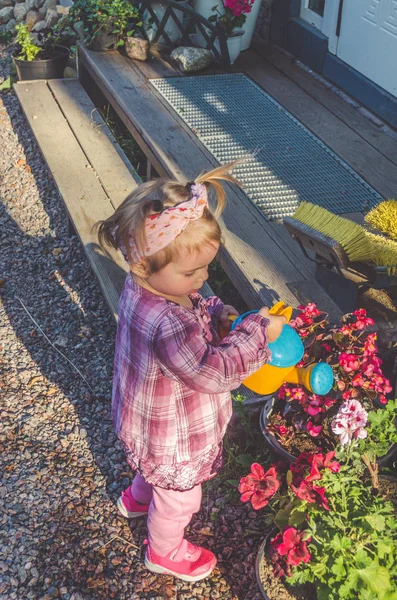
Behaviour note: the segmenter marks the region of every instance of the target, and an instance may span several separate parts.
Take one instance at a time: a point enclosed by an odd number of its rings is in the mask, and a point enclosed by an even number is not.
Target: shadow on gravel
[[[37,467],[31,485],[42,486],[43,474],[56,472],[57,462],[62,462],[61,481],[55,482],[58,490],[64,485],[73,488],[76,477],[82,490],[73,496],[56,498],[46,523],[34,523],[35,507],[28,516],[22,512],[13,515],[15,525],[39,531],[30,535],[36,539],[38,580],[23,597],[44,600],[59,598],[63,600],[138,600],[147,598],[248,600],[258,599],[253,569],[255,552],[260,540],[244,537],[244,530],[256,518],[246,505],[239,504],[235,491],[233,501],[220,497],[214,481],[201,511],[192,522],[189,537],[195,542],[213,548],[219,558],[219,569],[210,579],[194,584],[185,584],[166,577],[152,575],[143,568],[140,548],[146,533],[146,525],[143,519],[130,525],[136,546],[132,548],[110,536],[127,530],[128,525],[117,513],[114,503],[121,490],[130,483],[131,474],[112,426],[110,408],[113,357],[116,327],[78,239],[68,236],[65,214],[55,186],[51,181],[31,132],[12,95],[2,96],[16,134],[26,156],[4,196],[10,210],[0,201],[0,234],[1,278],[5,282],[0,291],[3,307],[15,333],[30,356],[30,361],[21,356],[15,365],[20,386],[15,395],[25,404],[6,443],[8,452],[18,454],[21,431],[29,420],[29,408],[39,399],[45,410],[58,413],[60,403],[67,414],[69,402],[76,410],[78,425],[58,420],[47,423],[53,434],[51,443],[43,443],[32,424],[27,434],[29,451],[37,456]],[[85,440],[102,477],[96,476],[94,468],[74,463],[72,458],[75,446]],[[39,225],[35,213],[35,198],[29,215],[29,183],[35,180],[49,223]],[[92,500],[104,484],[112,502],[104,496],[104,507],[99,521],[93,518]],[[84,378],[51,346],[39,330],[37,324],[58,350],[77,366]],[[36,365],[43,378],[32,377],[32,363]],[[18,299],[22,301],[31,316],[26,312]],[[69,592],[62,594],[63,585]]]

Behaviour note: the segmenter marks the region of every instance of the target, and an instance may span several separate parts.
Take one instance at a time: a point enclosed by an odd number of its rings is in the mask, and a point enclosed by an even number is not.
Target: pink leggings
[[[184,536],[184,530],[190,521],[193,514],[200,510],[202,495],[201,484],[187,491],[181,491],[167,490],[148,484],[143,477],[137,474],[131,485],[131,492],[134,499],[138,502],[145,504],[150,503],[148,514],[148,534],[149,544],[156,554],[164,556],[179,546]]]

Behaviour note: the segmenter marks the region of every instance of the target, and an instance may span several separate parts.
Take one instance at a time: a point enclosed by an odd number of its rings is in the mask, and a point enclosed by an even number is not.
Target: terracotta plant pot
[[[125,40],[125,49],[126,53],[129,58],[143,61],[147,59],[149,51],[150,45],[149,41],[140,38],[134,37],[127,37]]]

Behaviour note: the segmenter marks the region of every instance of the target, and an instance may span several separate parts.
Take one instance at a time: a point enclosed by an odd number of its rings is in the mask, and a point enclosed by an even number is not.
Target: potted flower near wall
[[[223,0],[223,11],[217,3],[212,9],[213,14],[207,19],[212,22],[219,22],[225,30],[227,38],[227,43],[230,61],[232,65],[237,59],[241,51],[242,43],[242,37],[244,34],[243,26],[249,13],[251,12],[255,0]]]
[[[267,507],[273,511],[273,525],[261,546],[256,561],[257,582],[263,597],[269,600],[304,598],[308,600],[394,600],[397,596],[397,525],[394,506],[386,497],[377,480],[364,474],[364,464],[379,441],[374,438],[371,443],[368,438],[360,442],[352,441],[339,448],[336,456],[334,451],[326,453],[301,453],[292,465],[280,462],[265,470],[260,464],[252,464],[250,473],[241,479],[239,488],[242,502],[250,502],[255,511]]]
[[[16,26],[15,50],[13,54],[13,61],[16,67],[19,80],[51,79],[56,78],[62,78],[69,56],[69,49],[57,43],[59,36],[50,34],[42,37],[41,43],[33,43],[33,37],[25,24],[22,23]]]
[[[348,416],[359,404],[362,418],[371,421],[371,415],[375,407],[387,404],[387,395],[393,390],[389,380],[384,376],[376,340],[376,333],[368,332],[368,327],[373,326],[373,321],[367,317],[365,310],[361,309],[343,317],[339,326],[334,325],[329,322],[326,314],[318,310],[314,304],[300,307],[301,312],[291,324],[299,334],[305,346],[305,353],[301,366],[320,361],[328,363],[332,367],[335,380],[334,389],[325,396],[317,396],[299,385],[284,384],[275,397],[267,402],[263,410],[261,421],[264,436],[273,449],[291,463],[302,451],[322,451],[327,452],[334,449],[338,443],[340,434],[347,436],[359,437],[361,431],[358,420],[350,422]],[[378,451],[378,456],[389,457],[395,447]]]
[[[101,51],[112,50],[125,44],[125,37],[129,37],[133,35],[136,27],[141,25],[139,12],[138,8],[129,2],[129,0],[75,0],[70,9],[68,17],[69,24],[75,25],[81,22],[82,37],[85,44],[92,50]]]

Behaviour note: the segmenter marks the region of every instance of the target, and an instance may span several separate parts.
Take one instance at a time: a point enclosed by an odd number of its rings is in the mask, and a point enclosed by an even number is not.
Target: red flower
[[[274,466],[270,467],[266,473],[262,466],[257,463],[251,464],[251,473],[240,479],[239,492],[242,494],[241,499],[242,502],[246,502],[250,501],[253,508],[257,510],[267,505],[269,500],[276,493],[280,486],[280,482],[277,477],[277,472]]]
[[[329,511],[330,509],[327,499],[325,495],[326,489],[323,487],[316,487],[310,482],[305,480],[300,483],[299,487],[296,487],[291,484],[291,488],[292,490],[298,498],[311,504],[317,503],[321,507]]]
[[[322,476],[320,470],[324,470],[326,468],[330,469],[333,473],[337,473],[340,469],[340,464],[336,461],[331,461],[335,456],[335,452],[331,451],[324,455],[319,453],[314,455],[311,464],[311,468],[310,475],[306,477],[306,481],[310,482],[316,480],[320,480]]]
[[[271,551],[285,558],[287,564],[295,566],[299,565],[302,562],[306,563],[310,561],[311,557],[309,550],[308,552],[307,543],[311,540],[310,536],[307,540],[303,541],[305,533],[296,529],[295,527],[285,526],[281,535],[280,533],[271,543]]]
[[[288,432],[288,428],[282,425],[280,426],[279,427],[279,433],[282,437],[284,435]]]

